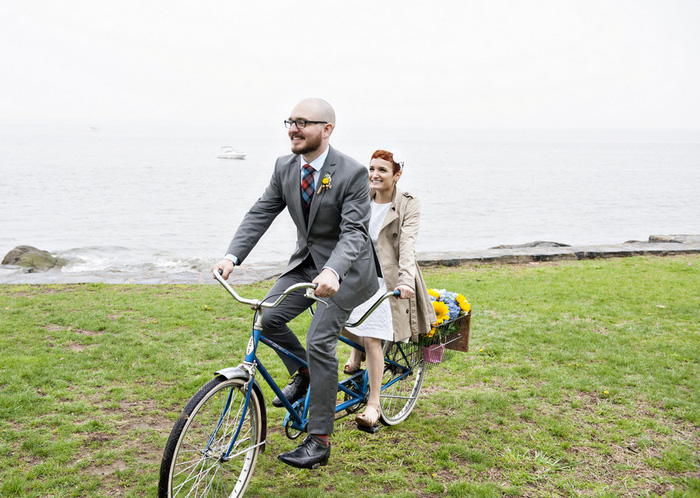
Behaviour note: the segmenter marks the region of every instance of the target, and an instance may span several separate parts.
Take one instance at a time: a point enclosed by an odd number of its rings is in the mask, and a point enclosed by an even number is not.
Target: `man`
[[[318,305],[307,335],[307,350],[286,324],[308,308],[312,301],[300,292],[290,296],[280,307],[266,311],[263,318],[263,335],[308,362],[308,369],[282,356],[288,371],[296,374],[282,392],[293,402],[305,396],[310,383],[310,417],[307,438],[293,451],[279,455],[281,461],[294,467],[313,468],[327,463],[330,453],[329,435],[333,430],[337,395],[338,363],[335,353],[338,338],[353,308],[372,296],[378,288],[377,273],[381,271],[367,232],[370,210],[367,170],[356,161],[332,148],[328,143],[335,124],[335,113],[328,103],[320,99],[305,99],[298,103],[286,121],[293,154],[278,158],[268,187],[246,215],[234,236],[224,260],[213,266],[211,270],[221,270],[223,278],[228,278],[235,265],[241,264],[279,213],[287,208],[297,228],[297,245],[285,271],[267,295],[278,294],[294,283],[311,281],[318,284],[314,292],[317,297],[327,298],[328,306]],[[281,400],[274,398],[273,405],[282,406]]]

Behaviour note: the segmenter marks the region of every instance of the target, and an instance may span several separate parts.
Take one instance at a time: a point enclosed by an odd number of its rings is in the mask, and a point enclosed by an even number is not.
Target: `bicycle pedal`
[[[380,431],[381,429],[381,425],[377,424],[371,427],[365,426],[358,424],[357,423],[357,428],[362,431],[367,433],[374,434]]]

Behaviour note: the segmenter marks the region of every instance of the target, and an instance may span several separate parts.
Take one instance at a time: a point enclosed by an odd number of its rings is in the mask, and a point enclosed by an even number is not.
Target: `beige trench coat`
[[[415,296],[409,299],[390,299],[394,329],[394,340],[398,341],[410,338],[414,341],[418,340],[418,335],[429,331],[436,318],[422,274],[416,260],[415,245],[419,229],[421,205],[419,200],[408,193],[402,192],[399,188],[395,188],[391,206],[385,218],[378,237],[377,249],[387,289],[392,291],[399,285],[407,285],[415,289]]]

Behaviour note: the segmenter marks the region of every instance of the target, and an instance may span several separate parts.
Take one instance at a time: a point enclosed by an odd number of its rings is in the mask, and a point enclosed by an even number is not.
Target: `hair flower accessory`
[[[404,165],[404,161],[403,157],[398,151],[389,149],[391,150],[387,150],[392,154],[393,160],[393,161],[399,165],[401,170],[403,169]]]
[[[323,189],[331,189],[332,187],[331,181],[332,179],[330,173],[326,173],[322,179],[320,183],[320,185],[317,191],[317,194],[320,194]]]

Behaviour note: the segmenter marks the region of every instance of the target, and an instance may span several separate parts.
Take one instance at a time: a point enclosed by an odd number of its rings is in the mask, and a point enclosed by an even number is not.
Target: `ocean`
[[[259,128],[216,126],[119,126],[0,125],[0,258],[17,245],[32,245],[68,259],[63,271],[69,273],[112,270],[141,272],[148,270],[175,272],[205,269],[221,258],[241,218],[266,187],[276,157],[290,152],[285,130],[280,121],[279,127]],[[417,252],[481,250],[501,244],[519,244],[543,239],[571,245],[610,244],[646,239],[653,234],[700,234],[700,133],[667,132],[410,130],[337,130],[330,143],[366,164],[375,148],[399,149],[407,164],[398,186],[421,199],[423,207]],[[295,245],[295,227],[283,211],[248,258],[249,263],[285,262]],[[245,160],[217,159],[218,150],[226,144],[248,153]]]

